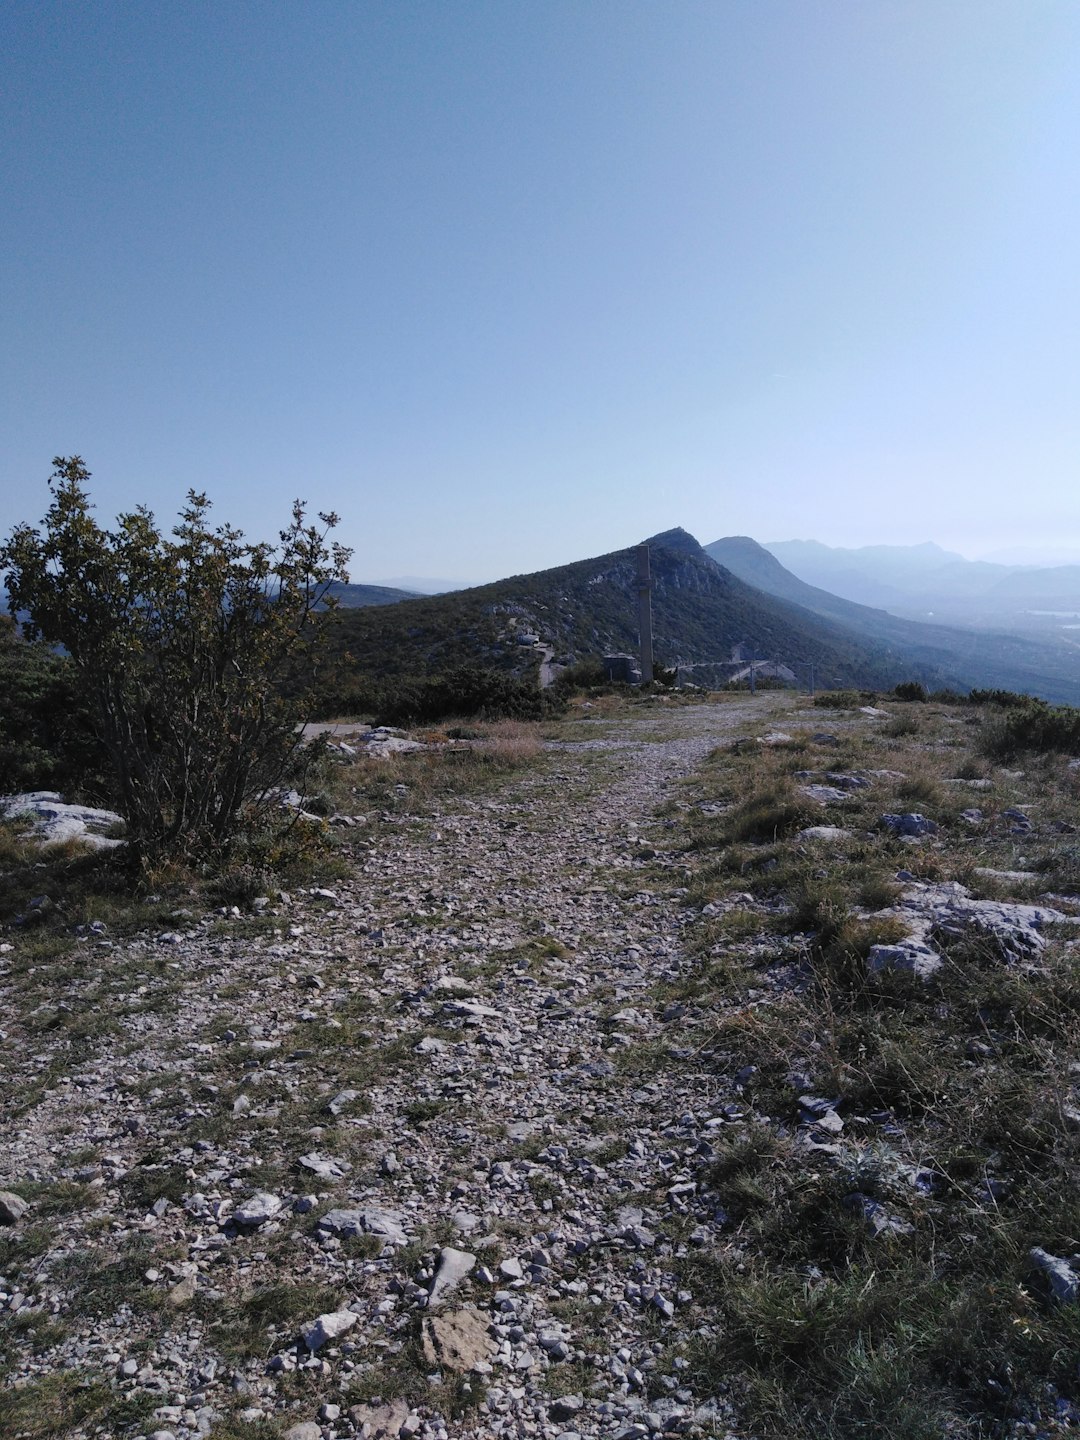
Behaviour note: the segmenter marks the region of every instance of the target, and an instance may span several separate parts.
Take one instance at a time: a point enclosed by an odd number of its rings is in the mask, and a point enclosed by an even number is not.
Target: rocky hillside
[[[1078,1200],[1077,774],[1061,756],[1001,766],[984,756],[996,717],[922,704],[828,712],[788,694],[695,705],[664,702],[584,706],[546,734],[504,730],[470,751],[423,750],[343,766],[335,795],[351,804],[333,879],[216,908],[162,893],[136,914],[104,913],[68,861],[30,870],[9,847],[0,958],[0,1434],[22,1436],[331,1440],[368,1436],[640,1440],[655,1436],[849,1440],[852,1435],[1061,1435],[1077,1424]]]
[[[588,560],[447,595],[403,602],[387,609],[344,612],[339,618],[339,652],[354,659],[356,673],[374,679],[431,673],[469,662],[522,671],[534,662],[532,654],[519,643],[521,635],[539,635],[564,663],[585,656],[638,649],[636,551],[631,548]],[[908,649],[880,636],[871,641],[834,620],[814,614],[752,587],[714,562],[684,530],[672,530],[650,538],[656,659],[666,666],[730,660],[734,651],[790,665],[806,680],[813,664],[819,686],[890,685],[915,674],[932,686],[958,682],[952,671],[921,660]]]

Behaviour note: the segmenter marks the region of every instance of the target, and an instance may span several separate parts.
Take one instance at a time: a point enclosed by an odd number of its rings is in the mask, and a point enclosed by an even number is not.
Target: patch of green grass
[[[449,1110],[449,1102],[443,1100],[425,1099],[412,1102],[403,1109],[403,1117],[407,1124],[414,1127],[425,1124],[437,1118]]]
[[[113,1402],[112,1393],[104,1382],[87,1380],[74,1371],[35,1378],[19,1388],[8,1385],[0,1389],[0,1433],[16,1440],[67,1440],[78,1428],[101,1420],[108,1412]]]
[[[338,1308],[341,1298],[337,1288],[314,1282],[268,1284],[236,1301],[217,1305],[210,1324],[210,1334],[215,1345],[230,1359],[247,1359],[269,1354],[295,1336],[303,1325],[321,1314]]]
[[[5,1316],[0,1322],[0,1364],[10,1363],[18,1352],[23,1351],[40,1354],[63,1342],[69,1332],[65,1324],[48,1313],[22,1310],[11,1316]]]
[[[34,1221],[48,1217],[71,1214],[100,1203],[101,1197],[100,1191],[89,1185],[69,1180],[52,1181],[17,1181],[12,1183],[9,1188],[28,1202]]]
[[[173,1257],[172,1253],[159,1250],[144,1238],[139,1238],[120,1254],[111,1254],[103,1249],[67,1250],[52,1270],[52,1276],[61,1287],[72,1293],[66,1309],[69,1313],[101,1319],[110,1317],[124,1304],[138,1311],[155,1311],[164,1303],[164,1293],[148,1284],[144,1277],[146,1269]]]

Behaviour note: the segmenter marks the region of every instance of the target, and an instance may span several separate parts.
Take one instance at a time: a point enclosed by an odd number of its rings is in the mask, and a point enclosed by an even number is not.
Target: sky
[[[101,524],[142,503],[170,526],[189,488],[209,493],[218,518],[265,540],[286,523],[293,498],[338,513],[354,580],[431,575],[482,581],[600,554],[680,524],[705,544],[730,533],[851,545],[932,541],[971,557],[1013,549],[1080,550],[1080,6],[1069,0],[325,0],[154,0],[4,0],[0,25],[0,535],[45,515],[53,455],[82,455]]]

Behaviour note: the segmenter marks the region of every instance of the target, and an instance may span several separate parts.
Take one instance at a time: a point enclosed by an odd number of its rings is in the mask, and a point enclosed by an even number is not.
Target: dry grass
[[[1061,756],[1027,757],[1025,775],[1006,772],[971,754],[979,732],[952,709],[932,702],[918,707],[918,731],[866,721],[832,745],[809,743],[790,759],[753,745],[716,752],[694,781],[682,822],[689,904],[749,893],[772,910],[758,914],[758,935],[748,933],[743,909],[692,923],[685,947],[701,959],[683,989],[699,1010],[702,1040],[696,1059],[714,1068],[718,1085],[754,1066],[738,1097],[745,1118],[719,1145],[707,1186],[728,1217],[726,1232],[714,1247],[689,1254],[679,1269],[683,1282],[715,1318],[714,1330],[697,1336],[687,1351],[697,1386],[730,1389],[754,1435],[797,1440],[928,1440],[1058,1434],[1057,1402],[1080,1405],[1080,1305],[1052,1305],[1027,1271],[1033,1245],[1067,1257],[1080,1249],[1080,1207],[1075,1186],[1080,1137],[1062,1122],[1063,1105],[1077,1105],[1077,1079],[1069,1068],[1080,1056],[1080,954],[1062,937],[1054,937],[1035,968],[1009,965],[984,939],[953,943],[934,983],[866,971],[868,945],[899,938],[896,921],[866,914],[895,901],[901,868],[929,879],[970,879],[975,866],[1039,868],[1046,881],[1075,888],[1080,841],[1059,827],[1080,824],[1075,776]],[[788,833],[796,771],[895,771],[818,814],[853,832],[843,844],[807,846]],[[798,1096],[806,1091],[833,1098],[845,1124],[828,1149],[811,1150]],[[913,847],[895,840],[876,825],[882,812],[920,809],[940,823],[938,835]],[[1027,809],[1037,822],[1034,834],[1015,835],[1000,814],[1011,805]],[[876,1236],[864,1217],[864,1204],[897,1223]],[[991,779],[988,792],[943,783],[955,777]],[[986,819],[968,825],[958,812],[980,806]],[[716,816],[701,815],[701,801],[729,807]]]
[[[478,727],[481,737],[476,743],[475,748],[504,768],[513,768],[535,761],[543,752],[543,743],[538,725],[534,722],[506,719]]]

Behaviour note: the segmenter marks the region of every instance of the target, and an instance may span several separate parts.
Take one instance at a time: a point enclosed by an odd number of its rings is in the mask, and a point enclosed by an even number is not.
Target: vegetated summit
[[[536,652],[521,637],[538,636],[560,664],[603,653],[635,652],[638,646],[637,547],[629,547],[606,555],[449,594],[404,601],[375,609],[343,610],[336,616],[337,644],[345,672],[352,668],[376,681],[435,674],[467,663],[525,674],[536,662]],[[804,681],[812,664],[818,686],[888,686],[914,676],[932,687],[962,683],[958,673],[885,636],[869,638],[846,625],[754,588],[712,559],[692,536],[678,527],[649,538],[655,658],[662,666],[720,663],[752,657],[791,667]]]

